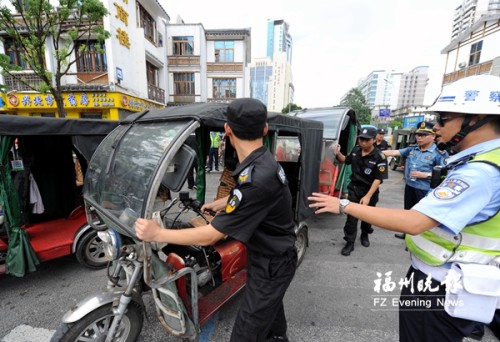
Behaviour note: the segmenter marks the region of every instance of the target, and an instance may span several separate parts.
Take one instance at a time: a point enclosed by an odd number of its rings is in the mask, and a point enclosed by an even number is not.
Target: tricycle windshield
[[[141,213],[148,194],[149,185],[162,158],[176,136],[185,129],[189,121],[184,120],[180,121],[139,123],[131,125],[122,125],[112,132],[99,147],[92,159],[87,172],[85,184],[85,199],[89,200],[124,224],[127,228],[131,228],[136,219]]]
[[[328,139],[337,139],[340,131],[340,130],[344,128],[339,126],[343,123],[341,121],[344,117],[343,112],[344,114],[345,110],[329,109],[324,111],[320,110],[297,114],[299,117],[322,122],[323,124],[323,138]]]

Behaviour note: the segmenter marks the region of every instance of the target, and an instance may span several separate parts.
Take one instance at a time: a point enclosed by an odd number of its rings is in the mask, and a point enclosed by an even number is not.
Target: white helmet
[[[475,76],[470,76],[459,80],[449,85],[445,86],[433,105],[427,110],[431,112],[445,112],[471,114],[477,114],[500,115],[500,77],[491,75],[479,75]]]

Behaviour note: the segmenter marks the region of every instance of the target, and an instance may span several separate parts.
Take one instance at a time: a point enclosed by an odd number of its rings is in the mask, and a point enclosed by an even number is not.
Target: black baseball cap
[[[385,135],[386,134],[386,130],[384,128],[380,128],[379,130],[378,128],[377,134],[384,134]]]
[[[227,123],[236,134],[241,133],[260,131],[261,133],[264,128],[267,121],[267,108],[261,101],[251,98],[242,98],[231,101],[227,109]]]
[[[375,137],[377,133],[377,129],[373,127],[364,127],[366,128],[362,128],[360,133],[358,134],[358,138],[364,138],[368,139],[375,138]]]
[[[417,126],[416,134],[427,134],[427,135],[431,134],[435,134],[434,129],[433,131],[434,123],[427,121],[421,121]]]

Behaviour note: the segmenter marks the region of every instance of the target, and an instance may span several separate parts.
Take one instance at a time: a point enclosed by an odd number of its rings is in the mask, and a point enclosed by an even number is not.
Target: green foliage
[[[394,129],[394,128],[399,127],[397,128],[402,128],[403,126],[403,120],[400,118],[396,118],[398,119],[393,119],[390,123],[390,127]]]
[[[302,107],[294,103],[290,103],[290,104],[283,108],[281,112],[281,113],[286,114],[293,111],[302,109]]]
[[[370,108],[367,104],[366,100],[364,96],[358,88],[352,88],[348,93],[345,99],[341,103],[341,105],[352,108],[356,113],[358,120],[360,124],[370,124],[371,118],[371,112]]]
[[[16,72],[23,69],[11,63],[10,57],[4,54],[0,54],[0,67],[6,73],[27,85],[35,91],[50,92],[57,98],[62,99],[61,78],[68,73],[72,65],[76,63],[74,56],[76,42],[84,42],[84,46],[88,45],[89,40],[95,39],[101,44],[112,35],[105,30],[101,23],[104,16],[110,14],[100,0],[59,0],[59,5],[54,5],[48,0],[11,0],[12,7],[0,5],[0,32],[6,32],[8,37],[14,40],[19,56],[42,81],[38,86],[26,83]],[[54,68],[51,73],[46,67],[47,63],[45,59],[46,47],[49,41],[53,47]],[[64,116],[64,109],[58,107],[59,115]]]

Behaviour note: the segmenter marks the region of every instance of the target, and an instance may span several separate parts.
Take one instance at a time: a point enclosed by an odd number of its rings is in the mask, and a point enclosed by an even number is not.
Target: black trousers
[[[447,314],[443,306],[446,287],[436,280],[432,279],[431,283],[428,288],[437,290],[433,292],[423,286],[421,291],[417,286],[418,282],[425,284],[427,280],[426,274],[412,267],[411,266],[406,276],[407,280],[413,278],[413,294],[411,285],[402,289],[399,304],[399,333],[401,342],[453,342],[462,341],[464,337],[469,336],[475,327],[476,322],[469,320],[453,317]]]
[[[266,256],[259,254],[253,253],[249,251],[247,256],[248,262],[248,277],[243,300],[235,321],[230,342],[264,342],[268,336],[279,335],[286,336],[287,324],[283,304],[283,298],[287,289],[293,278],[295,273],[297,260],[297,254],[295,246],[283,254],[274,256]]]
[[[355,242],[357,234],[357,229],[358,219],[348,214],[344,228],[344,240],[350,242]],[[348,187],[348,199],[353,202],[358,203],[360,202],[361,198],[365,196],[369,190],[369,187],[356,185],[351,182]],[[362,233],[371,234],[373,231],[372,225],[361,220],[361,229]],[[370,200],[369,205],[375,207],[378,201],[379,197],[379,191],[377,190],[373,195]]]
[[[207,169],[212,170],[215,165],[215,169],[218,170],[219,168],[219,157],[218,153],[219,149],[217,148],[212,148],[212,146],[209,150],[209,158],[208,162]]]
[[[418,189],[408,185],[405,186],[404,199],[404,209],[410,209],[416,204],[423,198],[425,197],[428,192],[428,190],[424,190]]]

